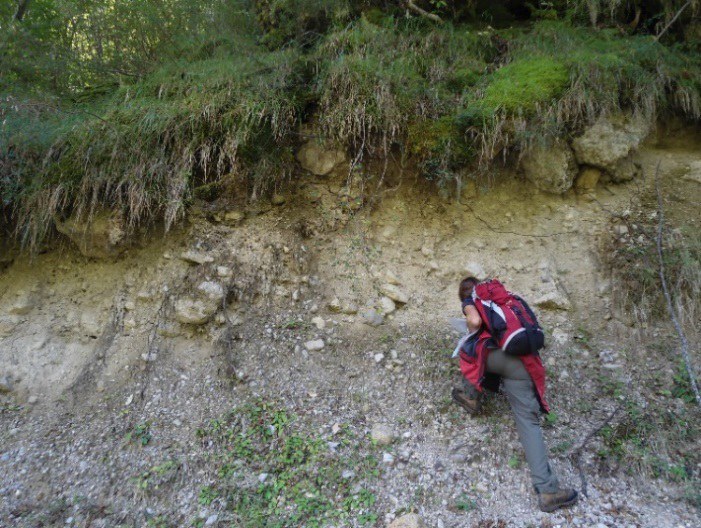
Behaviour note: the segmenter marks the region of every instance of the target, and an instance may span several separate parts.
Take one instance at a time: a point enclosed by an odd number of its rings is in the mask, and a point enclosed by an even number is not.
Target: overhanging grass
[[[86,214],[103,205],[121,210],[129,225],[160,217],[168,227],[182,213],[194,186],[230,177],[242,181],[253,198],[294,170],[292,151],[300,141],[294,130],[302,121],[312,121],[320,135],[365,155],[385,156],[397,146],[413,158],[426,176],[447,184],[462,167],[486,166],[506,150],[526,151],[533,142],[568,137],[599,115],[624,109],[652,117],[668,111],[697,120],[701,114],[701,58],[676,47],[667,47],[646,36],[625,36],[610,30],[597,31],[552,20],[500,32],[447,24],[437,27],[401,18],[361,16],[343,27],[329,26],[326,33],[315,37],[316,44],[291,42],[273,52],[260,45],[261,34],[219,38],[194,49],[189,58],[165,64],[139,81],[124,84],[103,97],[93,90],[78,103],[25,101],[17,96],[0,106],[4,123],[0,135],[1,192],[6,209],[10,209],[23,239],[33,245],[47,233],[55,215]]]

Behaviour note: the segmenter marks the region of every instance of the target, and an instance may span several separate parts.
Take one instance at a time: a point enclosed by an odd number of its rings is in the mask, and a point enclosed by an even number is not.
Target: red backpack
[[[535,354],[544,346],[544,333],[533,312],[528,305],[522,298],[507,291],[502,283],[494,278],[475,285],[472,296],[476,307],[487,330],[491,335],[496,344],[508,354],[517,356]]]

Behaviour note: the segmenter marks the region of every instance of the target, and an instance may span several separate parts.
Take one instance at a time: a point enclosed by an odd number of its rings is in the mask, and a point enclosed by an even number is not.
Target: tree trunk
[[[19,0],[18,6],[15,14],[13,18],[16,21],[21,22],[27,10],[29,4],[31,0]]]

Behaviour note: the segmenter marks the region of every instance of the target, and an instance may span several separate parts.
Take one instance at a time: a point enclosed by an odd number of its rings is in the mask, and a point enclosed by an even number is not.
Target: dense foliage
[[[306,123],[321,137],[339,142],[358,156],[384,156],[396,149],[413,160],[427,177],[446,184],[462,168],[486,167],[498,154],[526,149],[532,142],[569,134],[601,113],[623,108],[653,116],[670,111],[694,120],[701,116],[698,2],[594,0],[540,2],[289,0],[137,0],[18,0],[0,3],[0,188],[6,225],[32,245],[46,237],[56,216],[90,213],[103,204],[122,212],[131,227],[146,219],[163,219],[167,227],[181,214],[195,186],[225,179],[253,199],[292,175],[293,151],[300,141],[299,126]]]

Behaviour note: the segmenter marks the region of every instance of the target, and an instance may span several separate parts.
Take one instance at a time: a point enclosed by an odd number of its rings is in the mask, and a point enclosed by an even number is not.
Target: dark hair
[[[471,297],[474,286],[480,282],[477,278],[471,276],[462,280],[459,287],[459,295],[460,301],[462,301],[470,297]]]

